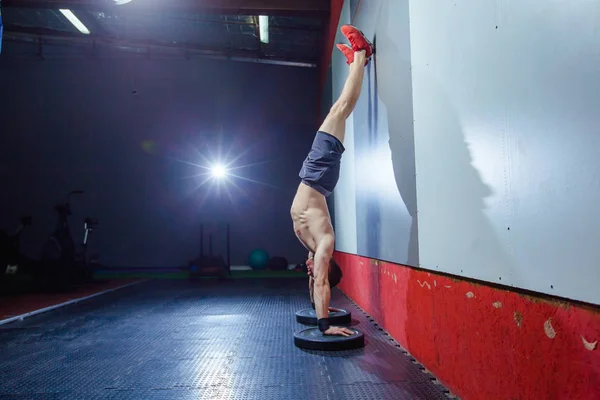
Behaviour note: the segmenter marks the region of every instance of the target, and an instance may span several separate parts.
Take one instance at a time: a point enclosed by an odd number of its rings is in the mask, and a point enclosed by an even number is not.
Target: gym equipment
[[[16,229],[13,233],[9,234],[3,231],[0,232],[0,256],[2,259],[2,264],[0,264],[3,268],[6,267],[2,274],[16,274],[18,270],[18,265],[21,257],[20,254],[20,235],[24,228],[32,225],[32,216],[20,217],[19,223]]]
[[[347,325],[351,323],[351,313],[345,310],[341,309],[339,311],[329,312],[328,314],[328,318],[331,325]],[[317,319],[316,312],[313,308],[308,308],[296,312],[296,322],[307,325],[317,325]]]
[[[76,245],[71,235],[68,218],[72,214],[70,203],[70,199],[72,195],[79,195],[85,192],[81,190],[73,190],[67,194],[65,201],[57,204],[54,208],[58,215],[56,227],[54,231],[46,241],[42,249],[41,260],[41,266],[38,277],[38,281],[43,284],[49,286],[46,288],[59,290],[72,289],[77,280],[76,263]]]
[[[83,194],[84,192],[80,190],[75,190],[68,193],[66,197],[66,201],[57,204],[54,208],[58,215],[56,227],[54,231],[47,240],[42,251],[42,260],[70,260],[75,258],[75,243],[71,235],[68,218],[72,213],[70,203],[70,197],[73,195]]]
[[[268,266],[269,258],[269,254],[265,250],[261,249],[255,249],[250,253],[248,261],[249,265],[252,269],[263,269]]]
[[[92,256],[89,254],[88,243],[90,233],[98,227],[99,223],[97,219],[88,217],[84,219],[84,237],[82,243],[82,251],[78,254],[77,261],[79,265],[78,268],[81,272],[82,277],[84,281],[93,281],[93,277],[95,269],[94,266],[97,262],[98,256]]]
[[[293,271],[300,272],[305,272],[305,274],[308,270],[306,263],[307,262],[305,262],[297,264],[293,270]]]
[[[276,257],[271,257],[268,263],[267,269],[272,270],[287,270],[289,265],[288,262],[286,258],[282,257],[274,256]]]
[[[223,279],[231,275],[230,252],[230,228],[229,224],[226,224],[226,245],[227,263],[222,255],[213,255],[213,233],[215,229],[211,229],[209,233],[209,255],[204,255],[204,225],[200,224],[200,253],[198,257],[188,262],[188,275],[189,279],[192,279],[204,277],[215,277]]]
[[[337,336],[325,335],[320,331],[318,327],[312,327],[296,332],[294,335],[294,344],[299,348],[309,350],[340,351],[356,349],[364,347],[364,335],[356,329],[349,328],[355,333],[347,337],[343,336]]]
[[[0,230],[0,293],[7,291],[12,284],[17,279],[17,275],[22,275],[27,273],[28,268],[27,262],[20,252],[20,235],[24,228],[32,225],[32,220],[31,216],[21,217],[17,228],[10,234]]]

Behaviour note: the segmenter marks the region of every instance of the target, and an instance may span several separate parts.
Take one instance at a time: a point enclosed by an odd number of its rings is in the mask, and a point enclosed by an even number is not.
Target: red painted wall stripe
[[[391,263],[375,261],[364,257],[337,252],[334,257],[342,267],[345,275],[339,287],[384,328],[404,347],[454,393],[464,400],[504,400],[523,399],[546,400],[600,400],[600,308],[572,304],[523,295],[515,292],[452,278]]]

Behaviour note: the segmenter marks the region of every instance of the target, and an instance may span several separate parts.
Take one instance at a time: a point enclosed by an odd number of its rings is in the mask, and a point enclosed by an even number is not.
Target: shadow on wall
[[[431,248],[430,242],[442,243],[444,248],[455,246],[470,251],[464,257],[472,260],[474,256],[478,258],[476,265],[486,268],[496,268],[500,271],[513,264],[498,236],[485,213],[485,199],[493,195],[491,188],[485,184],[475,167],[456,111],[449,97],[431,72],[435,66],[413,72],[410,49],[401,46],[410,46],[408,19],[404,24],[398,21],[399,14],[409,18],[408,1],[399,2],[388,0],[382,2],[375,32],[377,51],[374,58],[376,70],[378,95],[387,108],[391,153],[395,179],[398,190],[413,220],[410,236],[409,253],[409,265],[419,265],[419,256],[423,258],[423,250]],[[439,190],[447,197],[432,199],[420,199],[419,207],[428,206],[424,211],[430,215],[435,214],[439,224],[436,228],[435,238],[427,237],[425,245],[419,244],[417,222],[416,163],[415,146],[415,134],[413,122],[413,102],[418,107],[426,107],[425,121],[417,121],[421,131],[443,130],[444,144],[420,142],[422,151],[439,153],[436,164],[420,166],[419,179],[438,179],[452,171],[453,180],[439,183],[451,189]],[[466,226],[473,236],[465,238],[455,235],[455,226]],[[414,75],[428,73],[428,78],[417,80],[417,92],[412,92]],[[441,267],[444,262],[444,254],[435,255]],[[403,86],[404,82],[411,82],[411,86]],[[435,265],[423,265],[427,268],[435,268]],[[467,246],[464,241],[471,241]],[[422,116],[423,112],[415,113]]]
[[[486,213],[486,200],[494,195],[493,189],[483,181],[477,169],[473,164],[473,159],[460,122],[450,96],[445,92],[443,87],[430,72],[419,71],[426,74],[427,78],[419,80],[417,107],[427,107],[427,115],[420,114],[425,121],[416,121],[418,128],[416,135],[422,132],[432,140],[428,142],[421,140],[421,147],[416,153],[417,161],[420,154],[427,152],[429,160],[436,160],[426,165],[419,163],[419,181],[430,187],[432,181],[437,184],[435,192],[430,189],[419,197],[419,207],[421,236],[420,241],[420,254],[421,262],[427,262],[422,267],[433,270],[439,266],[439,270],[457,275],[478,278],[491,273],[481,274],[478,269],[494,270],[497,277],[516,272],[512,258]],[[443,143],[436,142],[434,138],[443,136]],[[427,216],[427,226],[424,221],[425,212]],[[429,132],[438,130],[433,136]]]

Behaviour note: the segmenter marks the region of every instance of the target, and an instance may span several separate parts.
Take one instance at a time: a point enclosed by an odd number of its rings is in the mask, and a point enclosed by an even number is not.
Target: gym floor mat
[[[353,326],[364,333],[367,345],[362,349],[340,352],[303,351],[294,346],[293,333],[305,327],[295,321],[295,311],[309,306],[306,281],[294,279],[246,279],[227,281],[208,281],[156,280],[143,283],[0,327],[0,398],[23,399],[279,399],[447,399],[448,392],[407,355],[361,311],[337,289],[332,291],[332,305],[352,311]]]

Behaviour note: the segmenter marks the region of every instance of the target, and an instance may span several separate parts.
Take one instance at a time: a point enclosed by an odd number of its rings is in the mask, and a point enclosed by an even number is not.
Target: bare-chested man
[[[341,157],[345,149],[343,145],[346,120],[352,112],[360,95],[365,67],[373,52],[373,46],[358,29],[350,25],[345,25],[340,29],[352,45],[337,44],[337,48],[345,55],[350,66],[350,72],[339,98],[332,107],[316,135],[309,153],[303,164],[300,174],[301,181],[291,208],[291,214],[296,235],[309,252],[307,264],[309,277],[309,289],[311,300],[316,311],[319,328],[323,334],[348,336],[354,333],[345,327],[329,326],[328,315],[330,300],[330,290],[340,282],[342,275],[341,269],[332,258],[335,238],[326,199],[333,191],[339,178]]]

